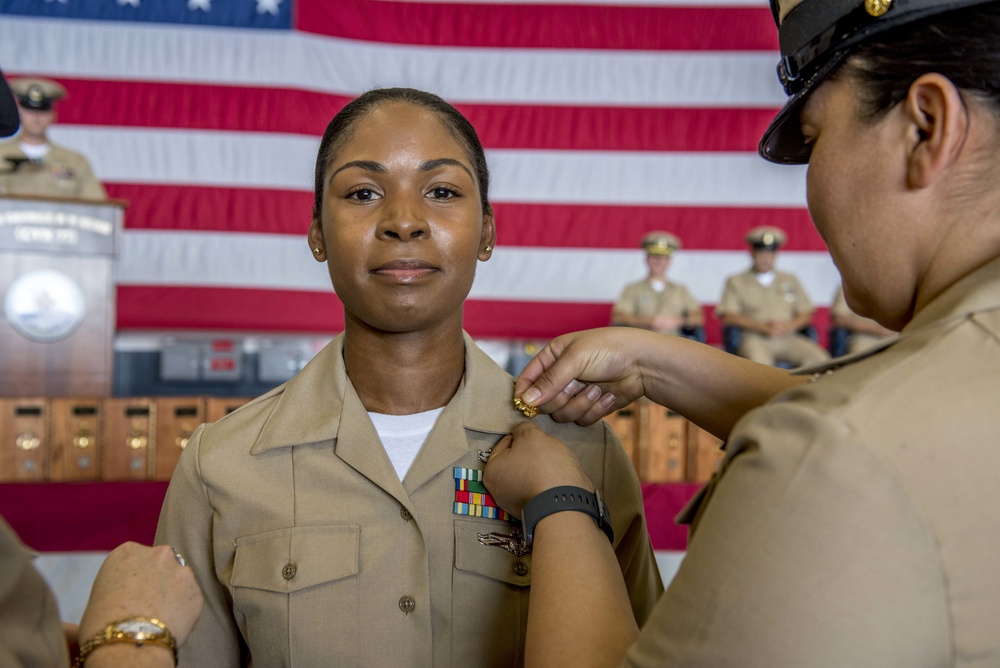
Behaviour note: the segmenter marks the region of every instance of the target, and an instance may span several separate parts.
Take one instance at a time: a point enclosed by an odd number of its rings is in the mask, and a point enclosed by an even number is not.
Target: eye
[[[432,188],[428,194],[428,196],[434,199],[445,200],[459,197],[460,195],[457,191],[449,187],[439,186],[438,187]]]
[[[354,189],[347,194],[346,198],[364,202],[372,201],[377,199],[381,196],[369,187],[360,187],[355,189]]]

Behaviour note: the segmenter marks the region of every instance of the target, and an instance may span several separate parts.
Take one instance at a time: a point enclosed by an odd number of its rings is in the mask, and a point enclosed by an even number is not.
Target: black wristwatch
[[[540,520],[552,514],[563,511],[576,511],[586,513],[594,518],[599,528],[603,530],[613,545],[614,541],[614,532],[610,522],[608,509],[598,491],[589,492],[582,488],[573,486],[559,486],[546,491],[529,500],[522,509],[522,525],[526,547],[532,545],[535,527]]]

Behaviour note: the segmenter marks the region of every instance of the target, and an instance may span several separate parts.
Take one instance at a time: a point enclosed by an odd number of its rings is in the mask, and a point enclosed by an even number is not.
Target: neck
[[[32,145],[43,145],[49,143],[45,135],[39,135],[22,133],[19,139],[22,143]]]
[[[465,352],[461,326],[419,332],[393,333],[373,330],[362,323],[349,320],[345,324],[344,358],[347,374],[366,410],[383,414],[404,415],[422,412],[445,406],[455,394],[464,375]]]

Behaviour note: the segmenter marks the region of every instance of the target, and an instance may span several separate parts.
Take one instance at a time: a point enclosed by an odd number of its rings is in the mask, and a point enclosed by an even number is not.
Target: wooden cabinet
[[[53,481],[67,481],[98,480],[101,475],[103,440],[102,404],[100,399],[92,398],[59,398],[51,400],[50,406],[51,420],[51,464],[48,478]]]
[[[49,421],[49,401],[43,398],[15,398],[11,399],[0,399],[0,482],[30,482],[46,480],[50,446]]]

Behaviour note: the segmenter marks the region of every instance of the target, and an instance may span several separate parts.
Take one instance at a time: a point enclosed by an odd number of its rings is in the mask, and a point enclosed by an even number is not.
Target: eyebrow
[[[352,167],[375,173],[387,173],[387,168],[379,162],[364,160],[357,160],[348,162],[336,169],[329,177],[330,180],[340,172]],[[431,171],[441,166],[447,165],[460,167],[463,170],[475,181],[475,177],[471,171],[461,162],[457,160],[449,158],[440,158],[426,161],[419,166],[420,171]]]

